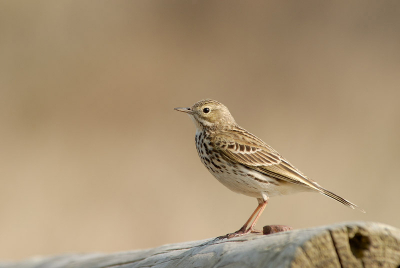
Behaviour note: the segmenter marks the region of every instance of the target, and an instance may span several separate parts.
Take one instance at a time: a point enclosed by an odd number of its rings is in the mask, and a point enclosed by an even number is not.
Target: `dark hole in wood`
[[[353,236],[355,237],[350,238],[349,241],[350,247],[353,254],[356,258],[361,258],[364,256],[364,252],[369,249],[369,248],[371,244],[370,238],[361,234],[362,233],[357,233]]]

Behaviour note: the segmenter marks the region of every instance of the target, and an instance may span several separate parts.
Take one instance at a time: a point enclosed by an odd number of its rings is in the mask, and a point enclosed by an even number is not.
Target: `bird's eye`
[[[206,107],[206,108],[203,109],[204,114],[205,113],[209,113],[210,111],[210,109]]]

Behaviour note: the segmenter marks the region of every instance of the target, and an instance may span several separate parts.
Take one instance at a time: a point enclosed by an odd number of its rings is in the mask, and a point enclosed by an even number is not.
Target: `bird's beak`
[[[190,107],[186,108],[178,107],[176,108],[174,108],[174,110],[190,114],[191,112],[192,114],[192,109]]]

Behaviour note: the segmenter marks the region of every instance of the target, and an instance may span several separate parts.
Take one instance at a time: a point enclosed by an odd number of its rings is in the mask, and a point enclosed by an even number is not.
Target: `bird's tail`
[[[321,187],[319,190],[320,193],[333,199],[353,209],[357,209],[361,211],[363,213],[367,213],[362,209],[358,207],[358,206],[351,202],[329,191]]]

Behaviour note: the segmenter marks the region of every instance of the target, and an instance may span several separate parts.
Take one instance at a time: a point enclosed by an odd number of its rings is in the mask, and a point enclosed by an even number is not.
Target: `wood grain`
[[[400,230],[384,224],[368,222],[349,222],[307,229],[295,230],[281,233],[266,235],[249,235],[236,238],[219,240],[211,239],[166,245],[151,249],[105,254],[100,253],[84,254],[73,254],[57,256],[31,258],[25,261],[10,263],[0,263],[0,268],[75,268],[79,267],[92,268],[127,268],[152,267],[156,268],[167,267],[321,267],[325,268],[332,267],[400,267]]]

